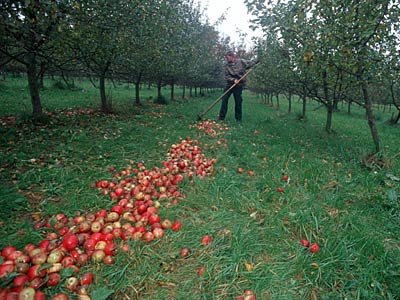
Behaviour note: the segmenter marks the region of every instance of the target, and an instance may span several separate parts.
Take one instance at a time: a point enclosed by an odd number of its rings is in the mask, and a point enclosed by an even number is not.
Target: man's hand
[[[240,82],[238,81],[240,80],[236,79],[234,80],[234,84],[236,84]]]

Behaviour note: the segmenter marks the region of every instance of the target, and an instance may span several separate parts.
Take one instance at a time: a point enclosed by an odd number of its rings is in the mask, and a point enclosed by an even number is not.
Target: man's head
[[[233,62],[235,59],[234,53],[233,51],[229,51],[227,52],[226,52],[225,56],[227,61],[229,62]]]

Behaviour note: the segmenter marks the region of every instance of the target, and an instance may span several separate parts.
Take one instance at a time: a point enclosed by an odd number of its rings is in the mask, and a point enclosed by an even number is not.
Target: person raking
[[[219,115],[217,119],[221,121],[225,119],[228,109],[228,102],[231,95],[233,94],[235,102],[235,118],[239,123],[242,119],[242,101],[243,103],[242,93],[246,83],[246,78],[239,79],[246,73],[247,69],[248,70],[258,63],[258,60],[252,61],[239,58],[235,56],[233,51],[228,51],[225,56],[227,63],[225,64],[224,73],[226,82],[226,86],[225,91],[229,90],[235,83],[236,85],[230,91],[226,93],[222,99]]]

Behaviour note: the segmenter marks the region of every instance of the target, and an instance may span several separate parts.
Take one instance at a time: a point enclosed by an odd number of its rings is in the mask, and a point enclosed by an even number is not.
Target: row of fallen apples
[[[51,296],[52,300],[68,300],[71,294],[77,294],[78,299],[83,300],[90,299],[89,288],[93,280],[93,272],[80,273],[80,268],[90,262],[109,264],[115,263],[115,254],[120,250],[129,252],[127,240],[150,242],[163,237],[166,230],[179,231],[183,224],[179,221],[172,222],[167,219],[161,219],[158,213],[159,208],[165,201],[165,205],[177,203],[184,197],[178,189],[179,183],[186,177],[190,179],[194,176],[204,177],[212,174],[215,160],[206,158],[201,149],[198,142],[187,137],[171,147],[161,168],[156,167],[148,171],[143,163],[138,163],[135,168],[131,166],[113,176],[113,180],[99,180],[95,186],[105,195],[109,196],[114,205],[108,210],[101,209],[94,213],[68,217],[62,212],[35,224],[35,229],[44,231],[46,237],[36,245],[30,243],[20,250],[11,245],[1,249],[0,266],[0,300],[4,299],[39,300],[49,298],[45,293],[55,294],[51,287],[58,287],[58,291],[64,291]],[[114,167],[109,170],[115,172]]]

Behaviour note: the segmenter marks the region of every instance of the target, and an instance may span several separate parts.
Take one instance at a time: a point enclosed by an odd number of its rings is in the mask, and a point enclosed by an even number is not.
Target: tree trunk
[[[351,113],[351,107],[352,101],[348,101],[347,112],[350,116]]]
[[[339,111],[338,105],[340,100],[343,104],[343,72],[344,74],[343,70],[340,70],[339,79],[338,77],[339,82],[338,85],[337,91],[334,95],[333,100],[333,110],[335,111]]]
[[[186,87],[187,86],[183,85],[182,90],[182,99],[185,99]]]
[[[332,121],[333,113],[333,104],[331,98],[329,97],[328,84],[327,79],[327,75],[326,71],[323,71],[322,76],[323,81],[323,85],[324,97],[326,102],[327,116],[326,120],[325,131],[329,133],[331,132]]]
[[[302,114],[301,118],[304,119],[306,118],[306,111],[307,97],[306,88],[304,85],[303,89],[302,102],[303,100],[302,110]]]
[[[375,118],[372,107],[372,102],[369,97],[366,83],[363,79],[361,82],[361,86],[363,94],[365,105],[368,124],[370,128],[373,140],[375,147],[375,153],[378,153],[380,150],[380,143],[379,136],[375,121]]]
[[[140,101],[140,82],[136,81],[135,84],[135,105],[139,105],[141,104]]]
[[[288,114],[291,114],[292,110],[292,95],[293,94],[289,93],[288,98]]]
[[[160,79],[157,83],[157,99],[160,99],[162,95],[161,94],[161,87],[162,89],[161,85],[161,81]]]
[[[365,53],[366,52],[365,47],[360,53],[358,57],[357,79],[358,79],[363,96],[365,105],[367,119],[370,129],[372,137],[375,147],[375,154],[380,151],[380,145],[379,136],[375,121],[375,117],[373,111],[373,103],[369,97],[367,83],[364,77],[364,61],[367,61]]]
[[[173,101],[175,100],[174,91],[175,84],[174,83],[174,79],[171,80],[170,88],[171,86],[170,100]]]
[[[99,87],[100,91],[101,103],[101,108],[102,112],[106,113],[110,113],[111,111],[111,104],[108,103],[106,95],[105,84],[105,73],[102,73],[100,77]]]
[[[135,82],[135,103],[136,105],[140,105],[141,104],[140,101],[140,84],[142,75],[142,71],[141,73],[140,71]]]
[[[392,81],[390,85],[391,96],[393,105],[397,110],[398,112],[396,119],[393,119],[392,117],[392,122],[393,124],[397,124],[399,122],[400,116],[400,106],[398,105],[396,105],[396,99],[394,89],[394,84],[396,83]],[[390,104],[388,104],[390,105],[389,113],[391,110],[392,105]]]
[[[46,65],[43,61],[40,65],[40,69],[39,76],[40,80],[39,81],[39,86],[40,88],[44,88],[44,76],[46,69]]]
[[[42,114],[43,113],[40,96],[39,93],[39,87],[37,75],[37,63],[36,56],[34,53],[30,53],[28,60],[27,69],[27,73],[29,89],[30,93],[33,112],[33,118],[39,118]]]

